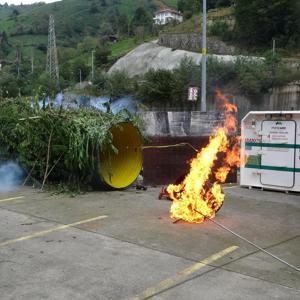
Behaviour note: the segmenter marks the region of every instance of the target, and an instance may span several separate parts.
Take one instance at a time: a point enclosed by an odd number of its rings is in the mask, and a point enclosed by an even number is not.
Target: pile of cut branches
[[[112,143],[112,136],[109,129],[121,122],[129,121],[139,128],[140,124],[139,119],[125,110],[115,115],[108,113],[104,113],[98,110],[91,108],[82,108],[75,110],[66,110],[61,107],[55,108],[49,106],[43,109],[39,109],[38,105],[27,99],[13,99],[9,100],[0,100],[0,157],[3,159],[16,159],[27,172],[29,177],[38,179],[43,189],[46,182],[57,183],[62,183],[70,189],[77,189],[89,183],[94,170],[100,162],[100,155],[102,151],[109,151],[118,152]]]

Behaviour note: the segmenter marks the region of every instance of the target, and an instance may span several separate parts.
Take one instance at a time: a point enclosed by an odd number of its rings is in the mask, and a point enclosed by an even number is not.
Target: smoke
[[[2,193],[10,191],[17,187],[21,183],[23,175],[24,175],[22,170],[19,165],[13,162],[9,162],[1,163],[0,161],[0,193]]]

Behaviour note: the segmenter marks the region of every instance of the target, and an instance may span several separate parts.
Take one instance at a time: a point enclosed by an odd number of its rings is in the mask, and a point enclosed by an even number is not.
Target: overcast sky
[[[25,4],[29,4],[37,2],[44,2],[49,3],[59,1],[61,0],[40,0],[42,1],[36,0],[0,0],[0,4],[8,3],[9,5],[11,4],[18,5],[22,3]]]

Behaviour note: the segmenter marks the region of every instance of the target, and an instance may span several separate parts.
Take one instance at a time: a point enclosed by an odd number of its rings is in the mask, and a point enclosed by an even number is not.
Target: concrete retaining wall
[[[202,44],[202,37],[200,33],[167,33],[165,34],[161,34],[159,38],[158,44],[162,46],[168,47],[174,49],[178,49],[197,52],[201,54]],[[233,55],[236,49],[232,46],[230,46],[219,40],[208,37],[207,44],[208,53],[212,54]]]

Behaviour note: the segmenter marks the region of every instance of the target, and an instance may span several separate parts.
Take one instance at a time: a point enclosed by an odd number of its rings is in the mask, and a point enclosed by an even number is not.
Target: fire
[[[216,129],[210,138],[207,146],[201,150],[191,162],[189,172],[181,184],[175,185],[168,185],[167,190],[169,196],[173,201],[171,208],[171,217],[175,219],[181,219],[190,222],[197,223],[201,223],[207,218],[213,218],[222,205],[225,197],[220,185],[225,182],[232,167],[239,166],[240,162],[240,157],[239,153],[240,147],[240,138],[235,136],[237,129],[237,121],[233,114],[237,111],[236,105],[231,104],[218,90],[216,94],[217,99],[221,100],[224,110],[225,120],[223,126]]]

